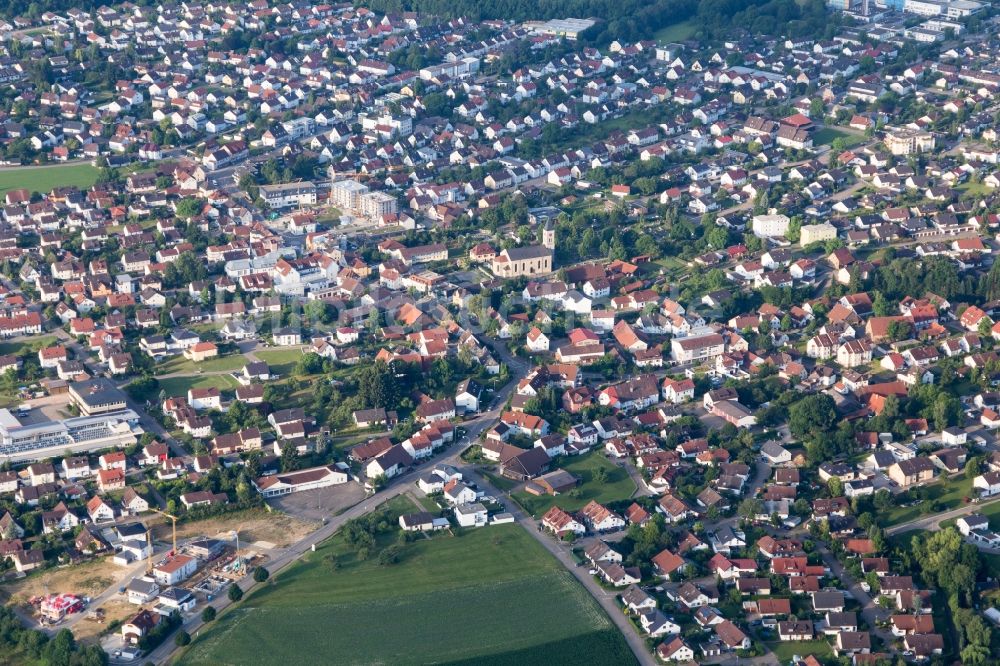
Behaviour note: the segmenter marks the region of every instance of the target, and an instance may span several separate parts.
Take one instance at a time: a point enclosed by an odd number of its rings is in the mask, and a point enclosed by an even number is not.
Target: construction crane
[[[152,571],[152,557],[153,549],[151,535],[151,526],[147,524],[146,529],[147,560],[147,574]]]
[[[338,182],[336,181],[349,178],[359,183],[362,177],[367,177],[369,174],[353,171],[338,171],[331,165],[328,170],[328,176],[331,182]]]
[[[176,521],[179,519],[175,516],[166,512],[151,507],[150,510],[172,520],[172,551],[175,555],[177,551],[176,530]]]

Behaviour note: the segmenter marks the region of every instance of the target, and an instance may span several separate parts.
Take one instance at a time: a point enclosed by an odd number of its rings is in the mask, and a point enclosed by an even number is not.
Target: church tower
[[[542,241],[543,246],[551,251],[555,251],[556,235],[555,229],[550,218],[547,222],[543,230]]]

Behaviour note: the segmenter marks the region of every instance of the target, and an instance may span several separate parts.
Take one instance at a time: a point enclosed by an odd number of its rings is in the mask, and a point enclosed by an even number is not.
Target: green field
[[[28,353],[35,354],[39,349],[55,344],[58,340],[54,335],[45,335],[19,341],[0,342],[0,355],[13,355],[18,356]]]
[[[279,349],[259,350],[254,352],[255,356],[262,361],[267,362],[271,371],[283,377],[290,375],[295,365],[303,354],[302,350],[298,348],[292,349]]]
[[[157,366],[156,372],[160,374],[169,374],[185,372],[197,373],[199,370],[207,372],[224,371],[229,372],[241,370],[249,361],[243,356],[236,353],[236,355],[222,356],[212,358],[196,363],[179,355],[173,357]]]
[[[380,567],[375,556],[361,562],[339,534],[276,577],[276,584],[261,588],[202,632],[177,663],[186,666],[293,664],[414,664],[435,663],[518,664],[637,663],[621,636],[587,592],[518,525],[505,525],[417,540],[404,546],[399,563]],[[335,570],[329,563],[329,556],[335,556],[340,564]]]
[[[660,29],[654,35],[655,40],[661,42],[674,42],[687,40],[694,36],[696,29],[695,21],[689,18],[688,20],[673,24]]]
[[[203,388],[216,387],[221,390],[234,389],[239,386],[238,382],[229,375],[196,375],[158,379],[160,386],[168,397],[186,395],[189,388]]]
[[[804,657],[808,655],[812,655],[821,660],[832,657],[833,653],[829,643],[821,639],[807,641],[795,641],[769,642],[765,645],[773,652],[781,664],[785,664],[790,663],[795,656]]]
[[[599,453],[592,453],[585,456],[572,458],[561,467],[581,480],[578,489],[552,497],[548,495],[537,497],[522,491],[514,494],[514,498],[530,513],[540,516],[554,504],[571,512],[580,509],[592,500],[604,504],[609,502],[625,500],[631,497],[637,487],[624,469],[617,466]],[[593,477],[598,468],[603,468],[607,474],[605,482],[600,483]]]
[[[926,486],[927,498],[924,503],[934,499],[938,504],[938,512],[957,508],[963,505],[965,496],[973,496],[972,487],[972,480],[961,477],[953,479],[943,479],[933,484]],[[879,514],[880,523],[883,527],[887,527],[915,520],[925,515],[922,511],[923,503],[912,506],[899,506]]]
[[[98,175],[98,169],[90,164],[70,164],[54,166],[11,168],[0,169],[0,196],[11,190],[24,188],[44,194],[56,187],[65,186],[76,186],[82,188],[88,188],[95,183]]]
[[[816,131],[813,135],[813,139],[814,145],[828,145],[838,138],[844,139],[846,146],[849,147],[862,143],[864,137],[831,127],[825,127]]]
[[[986,196],[992,193],[992,189],[980,181],[980,182],[968,181],[954,188],[964,194],[974,197],[979,197]]]

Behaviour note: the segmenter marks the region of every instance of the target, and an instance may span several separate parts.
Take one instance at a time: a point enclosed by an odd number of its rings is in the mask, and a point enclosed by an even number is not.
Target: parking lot
[[[274,508],[290,515],[309,521],[319,521],[337,514],[363,500],[367,495],[362,486],[355,482],[351,481],[345,484],[331,486],[314,490],[304,491],[269,499],[268,504]]]
[[[31,406],[30,411],[19,416],[14,408],[10,409],[17,417],[18,421],[25,425],[31,425],[48,421],[65,419],[71,415],[66,408],[71,400],[68,393],[27,400],[23,403]]]

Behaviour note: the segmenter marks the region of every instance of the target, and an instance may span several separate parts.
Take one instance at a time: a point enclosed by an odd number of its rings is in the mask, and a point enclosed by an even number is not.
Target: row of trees
[[[991,655],[992,630],[973,608],[976,601],[976,579],[981,566],[979,551],[974,545],[966,543],[956,528],[950,527],[939,531],[915,535],[911,539],[908,549],[898,549],[897,554],[907,569],[919,574],[926,585],[940,591],[947,599],[962,664],[974,665],[990,663]]]

